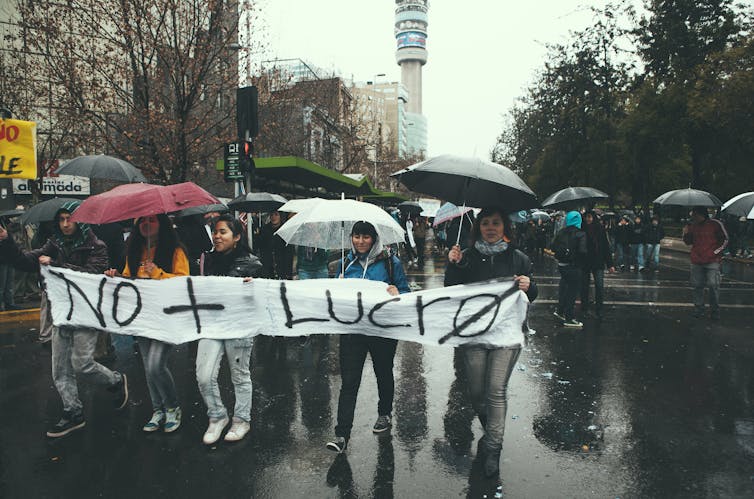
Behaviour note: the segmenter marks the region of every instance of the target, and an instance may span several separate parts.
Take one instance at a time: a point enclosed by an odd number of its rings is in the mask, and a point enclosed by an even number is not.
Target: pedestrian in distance
[[[723,224],[718,219],[710,219],[706,207],[697,206],[693,208],[690,214],[692,221],[683,228],[683,242],[691,247],[690,257],[691,263],[691,271],[690,278],[692,289],[692,296],[694,308],[693,317],[700,318],[704,316],[704,288],[707,287],[709,295],[710,317],[714,320],[719,320],[720,316],[719,307],[719,289],[721,280],[720,265],[723,252],[728,244],[728,235]]]
[[[581,230],[582,218],[578,211],[569,211],[565,217],[565,227],[557,233],[552,245],[552,249],[555,257],[558,261],[558,269],[561,276],[558,289],[559,293],[558,305],[553,315],[567,328],[582,329],[583,323],[575,319],[575,302],[582,285],[582,271],[587,253],[586,234]]]
[[[260,231],[258,245],[260,252],[260,256],[263,267],[263,275],[265,278],[287,280],[292,279],[293,271],[294,247],[286,244],[284,240],[274,233],[287,221],[287,214],[283,212],[273,211],[270,215],[269,223],[265,224]]]
[[[630,270],[631,260],[630,245],[629,241],[631,236],[631,223],[629,217],[625,215],[620,218],[620,219],[614,229],[615,263],[616,267],[623,273],[628,267]]]
[[[52,328],[52,373],[54,384],[63,402],[63,414],[59,421],[47,432],[47,436],[53,438],[61,437],[85,426],[82,403],[79,397],[77,378],[86,378],[98,384],[105,385],[115,396],[114,406],[118,410],[125,408],[128,400],[128,383],[126,375],[109,369],[95,361],[93,357],[97,340],[97,330],[64,326]],[[98,239],[88,225],[71,222],[71,216],[80,203],[72,202],[62,205],[55,215],[56,224],[52,235],[42,247],[35,250],[23,251],[18,248],[5,230],[0,227],[0,258],[25,271],[39,270],[40,266],[63,267],[81,272],[100,274],[106,269],[108,261],[107,249],[104,243]]]
[[[477,458],[483,460],[485,474],[489,477],[499,474],[499,462],[502,448],[507,408],[507,386],[524,341],[524,333],[520,329],[505,339],[505,345],[499,347],[470,343],[459,347],[462,352],[468,381],[468,388],[474,409],[484,429],[484,434],[478,443]],[[464,251],[458,246],[454,246],[449,253],[444,282],[445,286],[470,283],[503,277],[512,277],[520,290],[526,293],[531,302],[538,294],[537,286],[530,280],[531,268],[530,258],[511,244],[510,222],[501,209],[487,208],[480,212],[472,232],[472,246]]]
[[[664,229],[662,225],[658,214],[654,214],[649,225],[647,226],[646,231],[645,262],[647,267],[655,271],[655,272],[659,271],[660,251],[660,245],[661,241],[665,236]]]
[[[325,444],[328,449],[341,453],[346,450],[352,429],[356,402],[367,352],[371,357],[378,388],[377,419],[373,427],[373,433],[382,433],[390,430],[394,393],[393,362],[397,346],[397,340],[388,338],[355,334],[345,334],[339,336],[340,342],[339,361],[342,380],[338,403],[337,424],[335,428],[335,438]],[[383,249],[375,227],[367,221],[359,221],[354,224],[351,233],[352,248],[344,261],[345,272],[340,276],[347,279],[367,279],[387,283],[387,293],[394,296],[410,292],[405,273],[399,259]]]
[[[413,225],[413,238],[416,244],[417,264],[419,269],[423,269],[424,263],[426,235],[428,230],[428,224],[426,218],[419,216]]]
[[[609,273],[615,271],[609,242],[604,228],[593,211],[588,211],[584,213],[582,229],[586,236],[587,253],[582,270],[581,301],[581,316],[588,316],[590,302],[589,297],[592,277],[594,278],[595,296],[595,313],[598,318],[602,318],[604,299],[604,272],[607,267]]]
[[[180,276],[189,276],[189,261],[170,220],[166,215],[161,214],[142,217],[137,219],[127,241],[127,253],[125,266],[122,272],[112,268],[104,272],[110,277],[129,277],[160,280]],[[173,377],[166,363],[173,345],[138,335],[137,339],[144,366],[147,384],[153,410],[152,416],[143,427],[144,432],[154,432],[162,428],[167,434],[176,430],[181,426],[181,410]]]
[[[646,228],[642,216],[637,215],[632,226],[630,231],[629,240],[631,251],[631,257],[633,265],[631,269],[641,273],[645,268],[645,258],[644,247],[646,243]]]
[[[231,420],[223,403],[218,382],[218,375],[223,354],[227,356],[231,380],[234,388],[235,402],[231,427],[224,437],[224,441],[233,442],[243,439],[250,430],[252,399],[252,383],[250,371],[250,364],[253,342],[252,336],[242,338],[222,340],[203,338],[198,341],[196,360],[196,377],[200,393],[207,407],[208,427],[203,437],[203,444],[210,445],[216,443]],[[254,277],[261,272],[262,264],[250,251],[242,223],[229,215],[223,215],[216,220],[213,229],[213,243],[214,251],[205,253],[200,260],[203,275],[238,277]]]

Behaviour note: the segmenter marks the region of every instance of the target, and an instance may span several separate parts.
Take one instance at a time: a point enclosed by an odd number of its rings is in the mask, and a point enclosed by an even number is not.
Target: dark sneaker
[[[390,429],[391,425],[391,415],[380,415],[376,421],[373,427],[373,433],[381,433],[386,431]]]
[[[72,414],[68,412],[64,412],[61,418],[46,434],[48,437],[55,438],[61,437],[66,435],[85,426],[85,421],[82,413]]]
[[[332,440],[326,443],[326,448],[335,452],[340,453],[338,454],[345,452],[348,443],[348,439],[341,437],[337,436]]]
[[[720,314],[719,310],[712,310],[710,316],[711,320],[717,321],[720,320]]]
[[[697,308],[696,307],[692,313],[692,317],[696,318],[700,318],[704,317],[704,309]]]
[[[117,394],[117,396],[114,401],[114,405],[117,410],[122,410],[127,404],[129,397],[127,376],[121,373],[121,381],[110,387],[107,389],[110,391]]]
[[[575,319],[571,319],[563,322],[563,327],[577,329],[579,329],[583,328],[583,323]]]
[[[564,315],[558,311],[556,310],[557,311],[553,312],[553,316],[557,319],[561,321],[565,321],[566,319]]]

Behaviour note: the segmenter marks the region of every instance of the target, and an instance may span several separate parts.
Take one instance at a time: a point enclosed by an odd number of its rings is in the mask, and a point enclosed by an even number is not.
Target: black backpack
[[[553,241],[551,249],[559,263],[573,263],[573,252],[571,248],[571,241],[570,232],[565,229],[561,229],[556,235]]]

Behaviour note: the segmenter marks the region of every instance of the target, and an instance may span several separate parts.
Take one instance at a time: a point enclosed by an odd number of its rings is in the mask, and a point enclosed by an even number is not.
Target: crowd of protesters
[[[384,248],[374,226],[367,221],[356,222],[351,232],[351,248],[344,260],[324,249],[288,245],[276,233],[291,215],[274,210],[264,224],[256,213],[244,219],[253,226],[255,252],[247,245],[247,230],[240,219],[217,213],[173,219],[165,215],[143,217],[126,226],[95,227],[70,221],[79,203],[62,205],[50,226],[41,229],[36,246],[26,245],[0,224],[0,284],[6,285],[10,269],[37,273],[41,265],[61,266],[85,272],[130,278],[163,279],[189,275],[211,275],[243,278],[314,279],[335,276],[384,282],[390,295],[411,292],[403,265],[423,270],[430,220],[420,216],[393,214],[407,233],[402,247]],[[574,303],[581,299],[580,316],[591,313],[590,291],[594,284],[594,314],[600,318],[604,312],[604,272],[650,272],[659,270],[660,241],[666,236],[659,216],[636,215],[606,216],[595,211],[559,213],[517,223],[499,209],[486,209],[477,214],[468,213],[433,228],[434,246],[429,250],[447,253],[445,285],[465,284],[500,277],[511,277],[531,301],[537,297],[537,286],[532,280],[532,260],[544,258],[546,252],[556,257],[560,277],[558,304],[554,314],[565,328],[582,328]],[[244,439],[251,429],[252,385],[250,366],[253,338],[226,340],[199,339],[196,355],[196,382],[207,409],[207,428],[201,440],[211,446],[223,437],[228,443]],[[52,327],[42,291],[41,330],[40,341],[52,340],[52,376],[63,405],[62,417],[46,432],[51,439],[63,436],[86,426],[76,380],[87,379],[110,390],[116,410],[126,408],[129,397],[128,377],[97,362],[95,351],[104,332],[64,326]],[[485,431],[477,450],[487,476],[498,474],[505,422],[507,384],[524,342],[520,334],[499,348],[471,343],[462,347],[472,405]],[[325,447],[342,454],[348,447],[366,355],[370,355],[378,389],[374,434],[391,429],[394,393],[393,362],[398,342],[394,339],[349,334],[339,336],[341,384],[334,436]],[[694,208],[690,222],[683,230],[683,239],[691,248],[691,276],[695,316],[703,316],[704,286],[710,289],[711,318],[719,318],[720,259],[725,251],[747,255],[746,236],[751,224],[734,227],[731,251],[723,222],[709,217],[706,209]],[[142,431],[172,433],[182,425],[179,393],[168,365],[172,345],[140,336],[137,341],[153,411]],[[232,412],[222,402],[218,379],[222,357],[226,356],[236,400]],[[3,287],[0,296],[6,311],[16,306]]]

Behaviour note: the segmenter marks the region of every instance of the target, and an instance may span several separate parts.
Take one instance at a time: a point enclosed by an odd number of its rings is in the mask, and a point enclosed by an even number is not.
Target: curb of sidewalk
[[[40,312],[40,308],[29,308],[31,309],[26,309],[10,311],[0,311],[0,323],[22,322],[24,321],[39,320]]]

